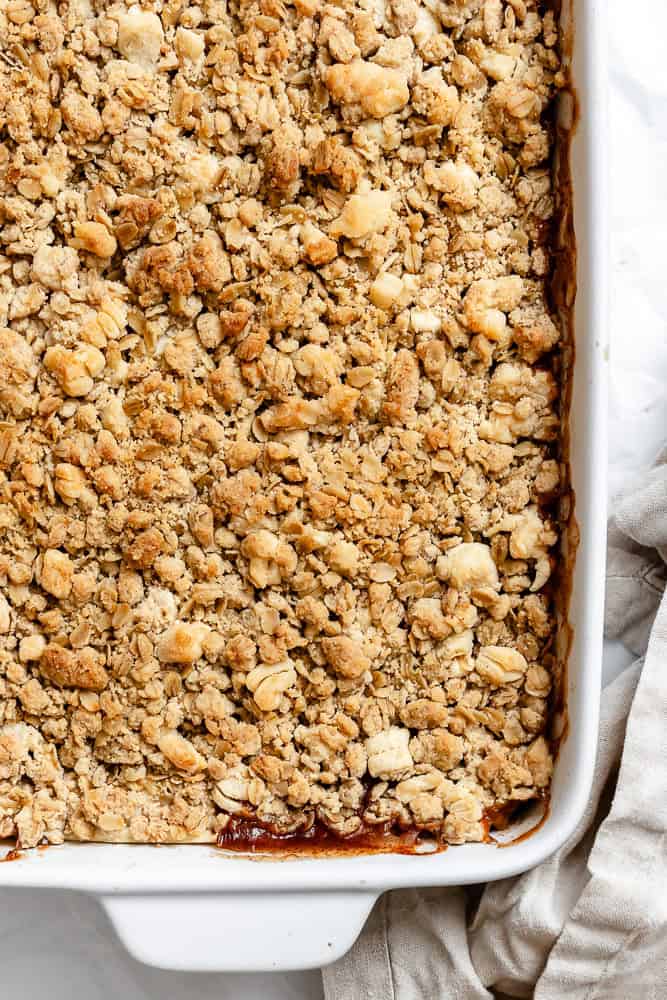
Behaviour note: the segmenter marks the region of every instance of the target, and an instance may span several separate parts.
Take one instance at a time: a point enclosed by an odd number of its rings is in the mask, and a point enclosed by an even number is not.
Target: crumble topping
[[[543,794],[549,785],[548,698],[556,673],[554,606],[549,584],[558,534],[553,505],[566,485],[558,459],[559,331],[546,300],[553,211],[550,105],[563,80],[553,13],[535,0],[223,0],[130,2],[1,0],[0,19],[0,834],[29,847],[45,840],[214,841],[233,817],[252,817],[286,833],[317,820],[342,836],[374,824],[416,825],[453,844],[483,839],[492,809]]]

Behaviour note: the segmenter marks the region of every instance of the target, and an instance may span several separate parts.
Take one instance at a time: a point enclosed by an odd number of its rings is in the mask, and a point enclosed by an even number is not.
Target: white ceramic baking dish
[[[98,896],[129,951],[140,960],[164,968],[191,970],[266,970],[306,968],[328,963],[343,954],[353,943],[378,895],[391,888],[478,883],[513,875],[538,864],[567,840],[582,814],[590,789],[597,735],[604,586],[606,477],[606,283],[607,267],[605,156],[605,0],[574,0],[573,81],[580,104],[580,118],[572,146],[575,227],[578,252],[575,322],[576,359],[571,416],[571,461],[577,520],[581,533],[570,608],[574,637],[569,661],[567,699],[569,726],[557,763],[550,812],[542,826],[526,839],[502,848],[489,844],[466,845],[428,856],[383,855],[266,860],[225,854],[209,846],[167,847],[71,844],[27,853],[12,863],[0,864],[0,885],[77,890]]]

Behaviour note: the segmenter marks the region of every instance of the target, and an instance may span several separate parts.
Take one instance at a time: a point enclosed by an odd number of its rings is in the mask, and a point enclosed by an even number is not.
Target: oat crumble
[[[28,847],[46,841],[214,842],[232,817],[253,817],[283,832],[317,821],[344,836],[370,825],[418,826],[453,844],[484,839],[490,809],[543,795],[549,784],[548,697],[556,674],[554,605],[549,585],[558,533],[553,503],[565,486],[559,459],[559,330],[546,302],[552,212],[550,103],[563,82],[554,14],[537,0],[230,0],[110,2],[103,0],[1,0],[0,25],[0,834]]]

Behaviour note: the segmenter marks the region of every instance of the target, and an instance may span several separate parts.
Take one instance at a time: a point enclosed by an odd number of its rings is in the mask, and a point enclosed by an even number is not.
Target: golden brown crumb
[[[317,819],[335,832],[351,834],[363,824],[417,825],[454,844],[484,838],[486,811],[543,794],[553,769],[546,734],[556,622],[548,586],[558,533],[549,513],[565,484],[558,458],[558,327],[545,299],[551,247],[550,107],[561,75],[553,17],[535,0],[331,5],[316,0],[131,4],[9,4],[0,67],[0,542],[0,833],[30,847],[44,840],[214,841],[233,815],[288,831]]]

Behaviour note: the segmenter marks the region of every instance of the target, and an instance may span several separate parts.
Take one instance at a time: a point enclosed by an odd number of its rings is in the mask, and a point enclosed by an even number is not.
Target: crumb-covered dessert
[[[147,0],[139,5],[89,0],[3,0],[0,13],[0,834],[27,846],[66,839],[147,842],[216,841],[235,817],[283,834],[319,823],[342,838],[370,828],[423,828],[449,844],[481,840],[498,809],[546,794],[552,769],[548,735],[549,695],[556,676],[556,616],[550,583],[559,528],[554,513],[566,482],[559,456],[560,332],[548,302],[554,207],[552,101],[563,80],[554,13],[536,0],[293,0]]]

